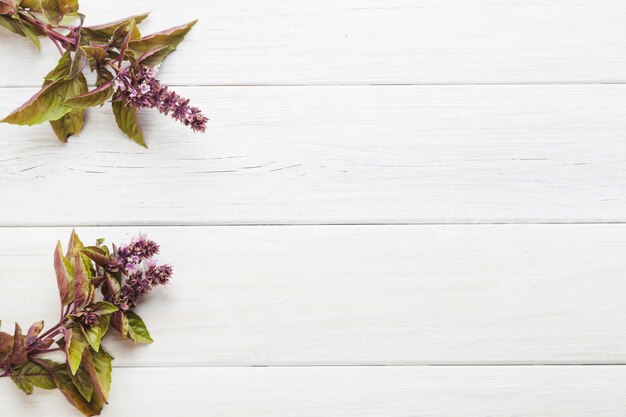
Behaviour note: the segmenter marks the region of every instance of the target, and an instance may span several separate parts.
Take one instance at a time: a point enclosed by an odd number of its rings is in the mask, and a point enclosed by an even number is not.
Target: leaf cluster
[[[138,66],[156,68],[174,51],[194,25],[196,21],[145,36],[141,34],[138,25],[148,17],[148,13],[129,17],[114,22],[93,26],[84,26],[85,16],[79,13],[78,0],[0,0],[0,25],[18,35],[28,38],[39,48],[40,38],[47,37],[57,46],[62,54],[56,66],[45,76],[42,88],[25,103],[0,121],[12,124],[30,126],[48,122],[61,142],[66,142],[70,136],[78,134],[83,128],[86,109],[99,106],[113,98],[117,88],[116,79],[119,74]],[[114,100],[111,106],[119,129],[139,145],[146,147],[143,131],[139,123],[136,108]],[[91,90],[84,75],[85,70],[96,74],[96,84]]]
[[[102,340],[112,327],[122,338],[137,343],[151,343],[152,339],[143,320],[134,311],[118,306],[125,274],[113,266],[115,246],[111,250],[99,239],[94,246],[85,246],[73,230],[67,250],[63,251],[62,244],[58,242],[54,252],[54,266],[62,314],[58,323],[43,333],[44,321],[34,323],[24,335],[18,323],[12,334],[0,332],[0,377],[10,377],[17,387],[28,395],[33,393],[34,387],[50,390],[58,389],[70,403],[86,416],[99,415],[103,407],[107,403],[110,389],[113,357],[102,347]],[[65,363],[41,357],[56,350],[65,353]]]

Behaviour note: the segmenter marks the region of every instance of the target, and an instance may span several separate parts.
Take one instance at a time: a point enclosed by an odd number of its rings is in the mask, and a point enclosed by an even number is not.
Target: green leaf
[[[71,110],[59,119],[50,122],[51,125],[57,137],[61,142],[65,143],[70,136],[78,134],[82,130],[84,123],[84,109],[72,108]],[[79,74],[75,82],[71,83],[72,90],[68,91],[69,98],[70,97],[83,94],[88,89],[86,80],[83,74]],[[67,106],[67,100],[63,103]]]
[[[98,352],[88,349],[85,350],[83,357],[83,365],[90,379],[95,391],[104,402],[107,403],[110,390],[112,366],[112,357],[102,348]]]
[[[0,26],[2,26],[14,33],[21,36],[27,36],[23,31],[22,25],[21,25],[19,20],[6,15],[0,14]]]
[[[33,391],[33,386],[35,386],[49,390],[56,388],[56,385],[52,376],[48,370],[37,363],[29,361],[18,368],[16,373],[14,373],[11,377],[14,383],[28,395],[30,395]]]
[[[83,364],[81,360],[81,367],[78,368],[75,375],[70,372],[70,377],[74,385],[86,401],[91,401],[94,389],[93,385],[87,372],[83,367]],[[85,349],[83,352],[83,361],[85,357],[85,352],[89,352],[89,349]]]
[[[93,46],[80,46],[85,55],[88,61],[91,70],[94,71],[98,65],[102,65],[108,56],[105,47],[101,46]]]
[[[126,316],[128,320],[128,334],[133,342],[138,343],[152,343],[153,341],[145,324],[141,318],[135,313],[130,310],[126,312]]]
[[[82,48],[78,48],[75,53],[70,68],[69,72],[66,78],[69,79],[77,77],[83,70],[87,62],[87,58]]]
[[[81,94],[68,99],[65,104],[75,108],[85,108],[99,106],[105,103],[113,94],[113,85],[112,81],[107,83],[103,84],[93,90]]]
[[[67,99],[86,91],[86,81],[83,75],[79,74],[76,78],[66,80],[59,77],[63,70],[57,66],[47,77],[47,81],[39,92],[35,94],[32,98],[1,121],[7,123],[19,125],[28,125],[30,126],[48,121],[58,120],[73,109],[71,107],[64,104]],[[48,77],[57,79],[52,82]]]
[[[113,22],[95,26],[85,27],[81,28],[83,33],[88,35],[92,39],[98,41],[107,41],[111,38],[118,27],[128,25],[133,19],[136,24],[140,23],[148,17],[149,13],[142,14],[133,16]]]
[[[83,327],[84,334],[87,341],[91,347],[94,351],[98,352],[100,348],[101,339],[106,333],[109,327],[110,319],[110,315],[104,315],[99,318],[98,325],[93,326],[88,328]],[[114,309],[117,311],[117,308]]]
[[[48,21],[54,25],[60,24],[63,19],[65,15],[77,13],[78,9],[78,0],[41,0],[41,7],[45,16]]]
[[[108,302],[104,301],[100,301],[95,303],[93,308],[92,309],[93,313],[94,313],[99,316],[102,316],[109,315],[119,310],[118,307]]]
[[[105,402],[108,401],[111,383],[112,363],[113,357],[103,349],[98,352],[92,352],[93,362],[97,377],[99,388]]]
[[[106,268],[109,264],[110,258],[108,254],[101,248],[96,246],[90,246],[82,249],[80,252],[87,256],[98,265]]]
[[[20,5],[20,7],[28,9],[34,11],[41,11],[41,4],[40,0],[21,0]]]
[[[81,132],[84,124],[84,117],[85,109],[73,109],[59,119],[49,122],[55,134],[59,140],[64,143],[67,142],[68,138]]]
[[[44,78],[44,80],[49,82],[58,81],[66,78],[69,73],[71,67],[72,61],[71,55],[70,51],[65,51],[61,56],[57,64],[54,69],[49,72]]]
[[[145,148],[147,148],[137,114],[137,108],[130,106],[124,106],[122,102],[118,101],[113,101],[112,107],[118,127],[132,140]]]
[[[62,364],[55,367],[52,373],[56,385],[70,403],[81,412],[85,415],[89,417],[100,414],[104,404],[99,396],[92,396],[91,401],[87,402],[74,384],[65,364]]]
[[[66,257],[74,267],[75,265],[76,254],[80,252],[84,247],[84,245],[76,233],[75,229],[73,229],[70,238],[68,245],[68,249],[66,255]]]
[[[195,20],[186,24],[175,27],[146,36],[138,41],[131,41],[128,48],[138,56],[159,47],[164,47],[164,49],[157,50],[152,54],[142,60],[142,64],[153,67],[159,65],[170,53],[174,51],[194,25],[198,22]]]
[[[80,365],[84,349],[86,348],[88,344],[85,338],[82,330],[80,324],[75,324],[65,332],[65,347],[67,359],[71,373],[75,374]]]
[[[54,82],[44,87],[29,100],[2,120],[1,121],[6,123],[20,125],[33,125],[40,124],[47,121],[59,119],[72,109],[72,108],[63,104],[66,99],[65,94],[67,87],[68,81],[61,81],[59,82]]]
[[[41,44],[38,36],[36,32],[28,25],[23,22],[20,22],[21,28],[25,36],[34,44],[37,49],[37,50],[41,50]]]
[[[29,381],[23,378],[17,378],[11,375],[11,379],[19,389],[23,391],[26,395],[31,395],[33,392],[33,388],[34,390],[33,384]]]
[[[125,25],[120,25],[114,32],[110,42],[110,45],[115,47],[119,49],[119,53],[118,62],[122,62],[125,57],[128,46],[131,41],[141,40],[141,34],[134,19],[132,20]]]

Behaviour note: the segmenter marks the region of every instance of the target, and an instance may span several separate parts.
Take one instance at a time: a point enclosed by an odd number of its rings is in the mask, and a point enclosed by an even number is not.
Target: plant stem
[[[51,348],[53,349],[49,349],[42,351],[37,351],[30,354],[32,356],[43,354],[45,354],[60,351],[64,349],[60,348]]]
[[[28,22],[42,30],[53,42],[58,41],[64,42],[70,45],[75,45],[76,43],[74,39],[67,37],[56,31],[52,29],[50,25],[41,22],[27,12],[22,10],[19,12],[23,19]]]
[[[47,364],[44,362],[36,358],[30,358],[31,361],[39,365],[45,369],[50,372],[52,372],[52,368]]]
[[[49,335],[53,332],[58,329],[62,326],[65,319],[63,318],[54,326],[47,331],[40,335],[39,338],[42,339]]]

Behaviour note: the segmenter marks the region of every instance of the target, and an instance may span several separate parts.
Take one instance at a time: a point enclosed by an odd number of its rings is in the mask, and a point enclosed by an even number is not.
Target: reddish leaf
[[[72,291],[70,286],[72,279],[68,270],[71,266],[65,257],[64,258],[60,241],[59,241],[55,250],[54,257],[54,265],[61,302],[65,305],[69,304],[72,299]]]
[[[33,344],[37,341],[37,338],[44,326],[44,322],[43,321],[39,321],[39,322],[34,323],[29,329],[27,333],[27,345],[29,346]]]
[[[10,356],[13,350],[13,346],[14,340],[13,336],[9,334],[4,332],[0,332],[0,362],[6,361]]]
[[[80,253],[76,253],[75,258],[74,288],[74,302],[76,306],[83,306],[88,300],[90,292],[90,282],[89,271],[88,271]]]
[[[25,347],[24,338],[20,327],[16,322],[15,327],[13,345],[13,349],[10,360],[11,364],[15,365],[24,364],[27,360],[27,355]]]

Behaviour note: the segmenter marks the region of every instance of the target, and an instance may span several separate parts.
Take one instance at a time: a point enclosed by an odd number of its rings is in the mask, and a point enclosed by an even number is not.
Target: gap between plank
[[[541,81],[493,82],[436,82],[414,83],[370,83],[348,82],[326,83],[305,83],[297,84],[291,83],[244,83],[230,84],[226,83],[222,84],[178,84],[174,83],[166,85],[174,88],[201,87],[211,88],[232,87],[338,87],[351,87],[360,86],[364,87],[423,86],[548,86],[552,85],[557,86],[561,85],[565,86],[572,85],[626,85],[626,80],[589,81],[587,80],[575,80],[573,81]],[[31,85],[0,85],[0,89],[41,88],[39,84]]]
[[[513,364],[498,363],[492,364],[467,364],[461,363],[459,364],[388,364],[290,364],[254,365],[237,365],[235,364],[209,365],[123,365],[119,366],[113,365],[113,368],[122,369],[140,369],[161,368],[165,369],[190,368],[199,368],[203,369],[222,368],[317,368],[321,367],[330,368],[353,368],[374,367],[397,368],[426,368],[439,367],[443,368],[452,367],[491,367],[495,368],[514,367],[600,367],[614,366],[625,367],[626,363],[565,363]]]
[[[99,224],[85,224],[81,223],[69,224],[56,223],[44,224],[0,224],[0,229],[19,228],[63,228],[70,227],[93,228],[122,227],[150,227],[173,228],[204,227],[299,227],[309,226],[311,227],[324,226],[437,226],[502,226],[511,225],[515,226],[522,225],[625,225],[626,221],[607,221],[603,220],[593,221],[562,221],[564,222],[550,220],[542,221],[474,221],[422,222],[361,222],[353,223],[349,222],[321,223],[248,223],[212,222],[202,223],[198,222],[192,223],[161,223],[157,222],[149,223],[121,223]]]

